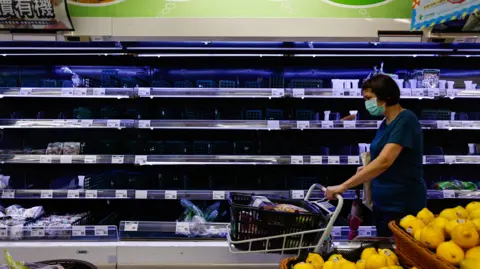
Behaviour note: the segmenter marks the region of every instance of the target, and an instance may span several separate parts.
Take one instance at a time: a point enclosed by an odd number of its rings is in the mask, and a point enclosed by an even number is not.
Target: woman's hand
[[[361,166],[357,168],[357,172],[355,173],[359,173],[364,167],[365,166]]]
[[[342,185],[336,185],[338,186],[333,186],[327,187],[327,191],[326,189],[325,195],[328,200],[335,200],[337,194],[341,194],[345,192],[346,190],[346,188]]]

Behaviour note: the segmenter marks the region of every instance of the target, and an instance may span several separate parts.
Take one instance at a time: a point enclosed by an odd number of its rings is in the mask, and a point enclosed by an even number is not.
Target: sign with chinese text
[[[464,18],[469,15],[480,11],[480,0],[413,0],[413,6],[411,30],[421,30],[427,27],[431,27],[449,21]]]
[[[0,30],[33,30],[52,31],[73,30],[73,26],[68,12],[66,0],[0,0]]]

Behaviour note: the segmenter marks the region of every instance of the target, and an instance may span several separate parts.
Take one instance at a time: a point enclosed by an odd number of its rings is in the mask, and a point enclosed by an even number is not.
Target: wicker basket
[[[444,260],[436,256],[434,252],[423,246],[413,238],[406,232],[394,221],[389,223],[389,227],[393,233],[396,245],[396,252],[398,256],[408,264],[412,265],[419,269],[459,269]]]

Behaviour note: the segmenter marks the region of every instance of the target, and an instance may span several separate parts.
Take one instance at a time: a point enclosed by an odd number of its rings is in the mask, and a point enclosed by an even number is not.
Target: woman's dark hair
[[[369,89],[376,95],[378,100],[384,101],[386,102],[386,106],[390,106],[398,104],[400,99],[400,90],[396,82],[390,76],[381,74],[375,76],[364,82],[362,88],[362,92]]]

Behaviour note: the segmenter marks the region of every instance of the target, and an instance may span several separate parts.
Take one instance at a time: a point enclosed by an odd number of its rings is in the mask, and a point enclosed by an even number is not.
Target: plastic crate
[[[283,120],[284,118],[284,112],[283,110],[275,109],[267,109],[266,112],[266,119],[269,120]]]
[[[46,88],[56,88],[57,86],[57,81],[55,80],[43,79],[45,80],[41,80],[41,87]]]
[[[171,87],[171,85],[168,81],[160,80],[153,80],[151,84],[151,87],[158,88],[166,88]]]
[[[315,118],[315,112],[312,110],[296,110],[295,115],[295,119],[298,120],[314,120]]]
[[[217,83],[212,80],[197,80],[196,83],[196,87],[199,88],[210,88],[217,87]]]
[[[289,188],[295,189],[299,189],[301,190],[305,189],[309,189],[311,185],[312,185],[319,182],[318,178],[314,177],[294,177],[292,182],[289,184]]]
[[[273,77],[269,78],[269,87],[272,88],[284,88],[285,84],[284,77],[282,76],[276,76],[278,77]]]
[[[289,86],[291,88],[323,88],[323,80],[307,79],[292,79],[291,81],[290,79]]]
[[[166,141],[165,143],[164,141],[165,154],[180,154],[178,155],[189,154],[191,151],[191,149],[188,143],[184,141]]]
[[[220,80],[219,83],[219,87],[222,88],[236,88],[237,84],[235,81],[229,80]]]
[[[238,142],[234,142],[234,154],[245,155],[255,154],[256,152],[254,145],[254,143],[250,141],[236,141]]]
[[[421,113],[421,119],[426,120],[451,120],[451,111],[449,110],[422,110]]]
[[[147,154],[152,155],[159,154],[163,154],[165,150],[164,147],[164,143],[161,141],[148,141],[147,144]]]
[[[174,83],[174,87],[177,88],[190,88],[192,87],[192,83],[190,81],[186,80],[182,81],[175,81]]]
[[[88,108],[80,107],[73,109],[73,118],[76,119],[89,119],[93,118],[93,117],[92,111]]]
[[[70,80],[66,80],[62,81],[60,85],[62,86],[60,87],[67,88],[72,88],[73,86],[73,82]]]
[[[115,108],[111,107],[102,107],[100,111],[100,118],[103,119],[113,119],[118,117],[119,116],[118,112]]]
[[[470,119],[469,118],[467,114],[468,113],[455,113],[454,120],[466,121]]]
[[[126,88],[132,88],[136,86],[138,84],[137,81],[131,78],[122,78],[120,84],[121,82],[121,87]]]
[[[244,87],[247,88],[261,88],[261,85],[262,83],[258,81],[247,81],[244,83]]]
[[[117,78],[116,78],[118,75],[118,71],[116,70],[103,70],[101,76],[101,84],[104,86],[109,87],[113,87],[117,86],[118,82],[119,82]]]
[[[195,141],[193,144],[193,153],[196,154],[200,155],[213,154],[232,154],[233,152],[233,148],[231,143],[230,142],[220,141]]]
[[[38,80],[26,79],[27,80],[22,80],[21,82],[21,86],[24,87],[37,87],[39,86],[39,82]]]
[[[263,112],[260,110],[246,110],[245,113],[245,120],[263,120]]]

